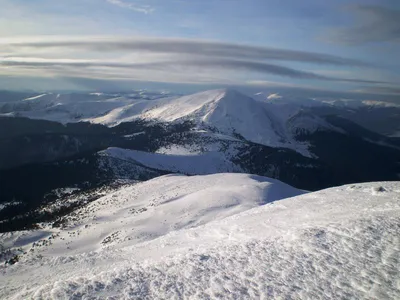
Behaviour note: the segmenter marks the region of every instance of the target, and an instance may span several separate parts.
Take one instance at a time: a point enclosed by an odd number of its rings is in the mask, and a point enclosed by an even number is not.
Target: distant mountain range
[[[399,107],[366,102],[351,105],[341,102],[296,101],[277,97],[250,97],[233,90],[213,90],[186,96],[176,96],[165,93],[150,93],[142,91],[129,94],[50,94],[31,95],[21,94],[24,98],[18,100],[15,93],[10,101],[0,100],[0,138],[2,145],[0,152],[0,203],[4,205],[0,212],[2,230],[29,228],[40,221],[56,218],[66,212],[63,208],[49,216],[38,212],[43,205],[64,199],[65,191],[76,196],[107,186],[111,187],[129,181],[141,181],[170,173],[181,173],[189,175],[200,175],[218,173],[250,173],[275,178],[301,189],[314,190],[356,182],[398,180],[400,172],[400,140],[393,137],[400,123]]]

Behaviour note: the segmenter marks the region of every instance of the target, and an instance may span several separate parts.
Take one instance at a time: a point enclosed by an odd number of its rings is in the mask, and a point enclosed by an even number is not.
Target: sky
[[[0,0],[0,89],[29,90],[89,90],[169,87],[203,89],[210,87],[235,86],[256,88],[290,88],[298,90],[312,90],[380,96],[400,97],[400,0],[338,0],[332,1],[310,0],[67,0]]]

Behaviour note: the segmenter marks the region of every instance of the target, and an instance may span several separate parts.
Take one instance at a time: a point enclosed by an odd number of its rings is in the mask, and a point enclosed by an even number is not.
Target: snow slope
[[[0,296],[5,299],[64,299],[68,298],[103,299],[108,297],[112,299],[256,299],[260,298],[289,299],[398,299],[400,295],[400,239],[398,232],[400,221],[400,182],[386,182],[349,185],[306,194],[256,207],[273,199],[296,195],[298,192],[276,181],[250,175],[220,174],[218,175],[189,177],[179,176],[166,176],[124,189],[92,203],[81,220],[60,232],[51,245],[39,251],[43,257],[32,254],[16,264],[1,269]],[[126,236],[135,237],[142,230],[147,238],[124,240]],[[46,236],[44,229],[36,238]],[[146,205],[147,211],[137,212]],[[102,238],[106,245],[98,245]],[[135,213],[129,213],[129,209],[135,209]],[[182,224],[175,228],[167,226]]]
[[[234,172],[242,172],[241,168],[237,166],[227,159],[223,152],[213,151],[202,153],[163,154],[116,148],[109,148],[99,153],[100,155],[110,157],[116,158],[130,162],[135,162],[147,167],[160,170],[185,174],[192,175],[196,174],[201,175],[217,173]]]
[[[86,121],[111,125],[120,123],[124,117],[128,112],[128,117],[137,116],[144,112],[148,107],[152,107],[157,104],[157,99],[170,96],[162,93],[145,93],[116,95],[99,93],[81,94],[58,94],[48,93],[12,102],[7,102],[1,103],[0,108],[1,115],[10,115],[26,117],[34,119],[42,119],[64,123]]]
[[[184,120],[191,120],[199,126],[209,126],[215,128],[222,133],[229,134],[239,134],[250,141],[271,146],[280,145],[284,143],[286,138],[277,125],[273,122],[272,117],[264,107],[263,103],[257,101],[233,90],[225,89],[221,90],[213,90],[182,97],[162,104],[155,108],[148,111],[142,115],[146,118],[169,122]]]
[[[303,111],[299,111],[289,118],[286,123],[286,127],[289,132],[294,135],[314,133],[318,131],[328,131],[341,133],[346,135],[346,133],[343,129],[336,127],[324,120],[324,119],[309,112]]]
[[[129,186],[93,202],[78,211],[61,233],[62,240],[56,241],[41,254],[50,255],[57,255],[66,251],[67,244],[71,253],[79,253],[97,250],[103,247],[116,246],[113,248],[122,248],[121,244],[132,245],[164,235],[172,231],[184,228],[191,228],[233,215],[237,213],[269,202],[304,193],[303,191],[294,188],[276,180],[263,177],[244,174],[216,174],[203,176],[166,175],[141,183]],[[25,239],[31,240],[28,234],[23,237],[19,237],[15,242],[22,246]]]
[[[132,100],[121,97],[106,99],[101,96],[93,96],[93,95],[84,101],[80,101],[74,98],[66,97],[53,98],[51,103],[47,104],[45,107],[38,109],[32,109],[25,111],[17,111],[17,115],[34,119],[44,119],[63,123],[67,123],[85,121],[89,121],[93,118],[97,118],[117,108],[123,108],[132,104],[132,102],[140,102],[140,100]]]

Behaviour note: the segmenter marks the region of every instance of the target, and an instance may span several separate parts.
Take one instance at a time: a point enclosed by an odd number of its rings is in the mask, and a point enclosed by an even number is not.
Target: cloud
[[[296,79],[324,80],[329,81],[351,82],[358,83],[370,83],[374,84],[379,83],[385,83],[385,82],[370,80],[346,78],[340,78],[320,75],[310,72],[303,71],[279,65],[256,61],[251,61],[227,59],[220,58],[216,59],[215,58],[199,59],[195,58],[191,60],[180,60],[168,62],[160,62],[143,64],[145,68],[152,67],[157,67],[157,66],[170,68],[179,67],[185,68],[186,67],[194,67],[198,69],[204,68],[213,69],[218,69],[236,71],[242,71],[255,72],[263,74],[269,74]]]
[[[24,41],[10,42],[10,46],[17,48],[49,49],[55,48],[81,50],[95,52],[112,52],[121,51],[125,52],[132,51],[136,51],[185,55],[198,55],[210,57],[227,57],[252,60],[272,60],[285,61],[342,66],[353,66],[362,67],[371,66],[370,64],[359,60],[321,53],[274,48],[253,46],[207,41],[183,39],[162,39],[140,38],[116,38],[105,37],[101,38],[75,38],[71,39],[65,38],[61,40],[52,40]]]
[[[122,73],[116,69],[127,69],[138,72],[145,70],[148,71],[152,70],[157,71],[181,74],[184,79],[186,73],[201,72],[211,72],[215,70],[223,72],[229,71],[244,72],[242,71],[264,74],[269,74],[288,78],[318,80],[345,82],[366,83],[370,83],[374,84],[383,82],[370,80],[347,78],[339,78],[320,75],[310,72],[306,72],[283,66],[261,62],[217,58],[201,58],[191,57],[190,59],[186,58],[182,59],[176,58],[174,60],[151,62],[139,62],[133,63],[101,60],[101,61],[90,60],[44,59],[39,60],[23,58],[9,58],[0,60],[0,65],[8,67],[43,68],[44,69],[62,70],[67,73],[69,68],[75,68],[73,71],[76,72],[76,68],[84,68],[97,71],[101,69],[105,70],[114,69],[121,77]],[[136,76],[137,74],[128,73],[128,76]]]
[[[349,90],[343,89],[339,90],[335,90],[318,86],[306,86],[292,85],[280,86],[269,82],[255,81],[248,82],[248,86],[255,87],[258,92],[264,88],[269,92],[273,88],[274,92],[285,98],[290,98],[294,99],[303,98],[317,98],[326,100],[345,99],[361,100],[362,101],[368,99],[378,101],[383,101],[396,103],[400,103],[400,99],[398,94],[386,93],[385,90]]]
[[[116,5],[122,8],[124,8],[135,11],[136,12],[147,14],[149,14],[153,12],[154,10],[154,8],[148,5],[142,5],[134,3],[124,1],[120,0],[105,0],[111,4]]]
[[[42,76],[61,76],[93,78],[120,80],[142,80],[164,82],[185,82],[196,83],[203,82],[226,83],[235,83],[258,80],[267,81],[272,76],[301,80],[371,84],[375,85],[390,82],[371,80],[367,77],[362,79],[336,75],[320,74],[287,66],[276,61],[322,64],[333,65],[337,67],[368,67],[367,63],[352,59],[318,53],[272,48],[232,44],[197,40],[141,38],[81,37],[37,37],[21,39],[16,38],[0,39],[0,74]]]
[[[267,97],[268,100],[280,99],[283,97],[281,96],[277,93],[272,93],[274,94],[271,94],[268,96]]]
[[[382,94],[391,95],[395,95],[400,96],[400,88],[398,87],[377,86],[371,86],[373,87],[365,87],[361,89],[357,90],[357,92],[371,93]]]
[[[358,5],[350,7],[350,11],[356,16],[356,22],[352,27],[335,29],[331,32],[329,39],[335,42],[354,45],[375,42],[400,42],[400,10],[381,6],[365,5]]]

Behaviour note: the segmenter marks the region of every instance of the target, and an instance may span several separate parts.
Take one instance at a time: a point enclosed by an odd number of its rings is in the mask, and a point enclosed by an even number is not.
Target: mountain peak
[[[255,102],[255,100],[232,89],[215,89],[181,97],[176,99],[172,99],[163,102],[146,112],[145,117],[152,119],[158,119],[164,121],[173,121],[185,119],[189,119],[196,122],[207,122],[207,116],[211,116],[214,112],[219,111],[225,116],[228,109],[232,115],[241,112],[236,110],[236,108],[243,105],[244,102]]]
[[[238,101],[242,100],[244,101],[249,100],[253,101],[256,100],[232,88],[224,88],[222,89],[210,90],[202,93],[214,94],[213,93],[221,97],[220,98],[219,100],[225,99],[229,99],[234,101]]]
[[[240,96],[250,98],[237,90],[232,88],[224,88],[219,90],[227,96]]]

